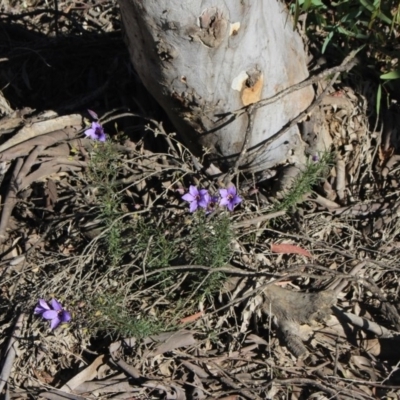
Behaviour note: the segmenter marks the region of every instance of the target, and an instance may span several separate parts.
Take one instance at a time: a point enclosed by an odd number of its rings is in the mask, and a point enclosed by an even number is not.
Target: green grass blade
[[[376,101],[376,110],[377,116],[379,119],[381,103],[382,93],[382,86],[383,85],[379,84],[377,92]]]
[[[389,80],[399,79],[400,77],[400,69],[396,70],[394,70],[390,72],[384,74],[380,76],[380,79]]]

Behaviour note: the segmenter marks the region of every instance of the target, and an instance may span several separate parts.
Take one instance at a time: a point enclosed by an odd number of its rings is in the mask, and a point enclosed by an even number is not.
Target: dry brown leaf
[[[374,338],[370,339],[362,340],[360,344],[361,347],[370,354],[374,356],[379,356],[381,353],[381,347],[380,340],[376,338]]]
[[[180,322],[181,323],[183,324],[188,323],[195,321],[200,318],[200,317],[204,315],[204,313],[205,312],[201,311],[197,313],[187,317],[181,319]]]
[[[245,343],[253,343],[260,344],[268,346],[268,342],[257,335],[255,334],[252,334],[248,335],[245,341]]]
[[[367,373],[370,377],[371,381],[375,382],[379,379],[378,378],[374,370],[374,368],[371,362],[368,358],[361,356],[357,355],[353,355],[350,362],[351,362],[356,366],[358,371],[363,371]]]
[[[120,341],[114,342],[109,346],[109,350],[110,354],[114,353],[119,350],[126,346],[127,347],[133,347],[135,346],[137,341],[136,338],[127,338]]]
[[[286,244],[287,243],[283,243],[279,244],[271,244],[271,251],[275,253],[288,254],[297,254],[312,258],[312,255],[306,250],[296,245]]]
[[[151,357],[168,352],[180,347],[184,347],[196,344],[197,340],[194,337],[192,332],[188,331],[177,331],[179,332],[167,333],[168,336],[164,336],[164,342],[160,344],[152,351],[146,354],[144,357]],[[153,339],[153,341],[157,341],[157,337],[162,336],[158,335],[148,339]]]
[[[206,399],[207,397],[203,389],[204,389],[203,383],[201,379],[196,375],[194,375],[194,377],[193,381],[195,387],[192,394],[193,398],[193,399],[200,400]]]
[[[234,358],[236,357],[240,357],[249,358],[256,357],[256,353],[255,353],[251,350],[254,350],[258,348],[258,344],[254,344],[244,347],[237,351],[231,352],[230,357]]]
[[[53,207],[56,203],[58,199],[57,187],[55,183],[52,179],[48,179],[47,182],[47,187],[45,190],[46,204],[46,208],[49,210],[53,210]]]
[[[392,156],[394,154],[394,150],[396,150],[392,147],[390,147],[386,150],[382,147],[384,146],[379,146],[378,151],[379,164],[382,165],[386,163]]]
[[[202,368],[188,361],[184,360],[183,360],[180,362],[197,376],[201,378],[205,379],[209,377],[209,373],[208,373]]]
[[[107,380],[86,382],[76,388],[76,392],[83,393],[90,393],[94,395],[97,395],[105,393],[124,393],[135,392],[139,390],[131,385],[126,377],[121,378],[123,379],[116,380],[115,378],[111,378]]]
[[[37,379],[41,382],[46,384],[50,384],[53,380],[54,378],[47,372],[42,370],[34,369],[33,368],[33,372]]]
[[[105,363],[106,355],[101,355],[94,360],[92,364],[91,364],[86,368],[71,379],[64,385],[62,386],[61,390],[65,392],[69,393],[82,384],[88,381],[90,381],[97,377],[97,370],[99,366]]]
[[[164,381],[162,385],[161,383],[157,381],[148,381],[144,383],[143,382],[142,386],[152,388],[156,390],[160,390],[166,393],[166,397],[164,397],[168,400],[187,400],[184,390],[179,386],[175,384],[170,384],[168,387]]]
[[[164,361],[159,364],[158,365],[158,369],[161,374],[165,380],[166,377],[171,378],[172,376],[173,369],[174,369],[172,360],[170,359],[164,359]]]
[[[346,165],[344,160],[340,159],[338,159],[336,163],[336,172],[337,176],[336,181],[336,191],[338,196],[340,200],[343,200],[345,196],[346,180],[345,176],[346,170]]]
[[[50,400],[87,400],[87,398],[85,397],[70,393],[67,393],[57,389],[53,389],[47,392],[40,393],[39,398],[40,399],[44,398]]]

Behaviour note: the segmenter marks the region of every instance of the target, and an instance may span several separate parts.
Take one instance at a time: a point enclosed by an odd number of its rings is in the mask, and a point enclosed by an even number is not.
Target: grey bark
[[[223,118],[227,113],[270,96],[305,79],[308,75],[305,52],[299,35],[293,30],[291,21],[282,2],[275,0],[160,0],[154,1],[132,0],[119,0],[126,39],[134,67],[146,87],[165,110],[190,149],[198,154],[204,148],[209,149],[211,160],[219,164],[232,165],[243,148],[248,121],[247,113],[235,118]],[[304,160],[304,146],[296,126],[270,145],[263,153],[254,158],[254,152],[261,143],[271,137],[312,102],[313,88],[307,87],[257,111],[248,144],[248,153],[241,160],[241,165],[250,165],[259,171],[284,163],[301,164]]]

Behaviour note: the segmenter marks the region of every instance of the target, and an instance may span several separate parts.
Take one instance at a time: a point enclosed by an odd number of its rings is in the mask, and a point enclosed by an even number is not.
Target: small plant
[[[122,199],[119,193],[117,180],[120,172],[120,164],[119,155],[112,142],[107,141],[103,143],[96,144],[89,167],[89,176],[91,183],[98,188],[98,198],[99,217],[107,230],[105,239],[109,256],[114,266],[121,258],[124,252],[122,240],[122,233],[125,228],[123,220],[120,218],[121,214],[120,210]]]
[[[177,257],[179,248],[179,240],[174,235],[174,227],[169,225],[168,229],[162,224],[157,226],[139,219],[135,227],[135,244],[134,251],[141,255],[142,263],[147,271],[161,270],[163,268],[170,266],[172,261]],[[171,270],[152,276],[151,281],[157,281],[161,280],[165,282],[161,286],[168,286],[174,277],[174,274]]]
[[[94,299],[90,316],[89,325],[99,331],[103,331],[112,336],[121,335],[124,337],[134,337],[139,339],[168,330],[168,326],[158,319],[147,317],[140,317],[133,315],[129,312],[127,304],[125,304],[122,296],[115,294],[114,295],[100,296]]]
[[[232,257],[231,243],[233,238],[233,233],[228,215],[225,213],[221,213],[213,219],[207,219],[204,212],[200,212],[196,214],[192,235],[192,262],[196,265],[205,265],[214,268],[224,267]],[[225,274],[219,271],[214,272],[197,274],[193,282],[193,286],[197,286],[201,283],[201,293],[207,296],[213,294],[218,290],[225,279]]]
[[[143,277],[137,285],[140,290],[145,290],[147,285],[159,286],[162,290],[176,285],[176,280],[180,272],[167,269],[185,248],[185,258],[189,264],[206,265],[212,269],[221,267],[227,264],[232,256],[231,243],[233,235],[227,211],[216,211],[218,205],[226,210],[232,211],[243,200],[238,195],[234,186],[219,190],[219,196],[210,195],[207,190],[191,186],[182,199],[189,202],[189,211],[194,214],[192,227],[186,237],[177,234],[182,229],[170,221],[159,222],[154,214],[138,218],[127,228],[120,212],[122,200],[118,184],[121,167],[120,156],[110,141],[100,142],[97,138],[89,168],[89,180],[97,189],[97,205],[99,217],[103,222],[105,233],[101,240],[105,240],[107,252],[113,266],[118,265],[127,251],[126,244],[130,242],[129,251],[135,258],[135,264],[143,269]],[[166,326],[152,318],[132,314],[129,310],[132,306],[124,302],[125,297],[124,287],[114,289],[114,293],[95,297],[90,307],[91,311],[86,313],[91,326],[112,335],[133,336],[140,338],[166,330]],[[187,311],[188,304],[194,293],[202,297],[214,294],[220,287],[225,277],[222,272],[189,273],[184,285],[176,291],[165,294],[171,302],[177,299],[184,302],[184,310],[179,309],[179,303],[174,309],[175,314]],[[93,126],[87,136],[93,135],[98,126]],[[124,239],[129,229],[129,239]],[[147,277],[147,272],[153,272]]]
[[[232,254],[230,247],[230,244],[233,238],[233,233],[230,225],[230,221],[228,215],[224,213],[220,214],[216,218],[208,220],[203,213],[198,213],[193,231],[193,239],[192,243],[193,247],[193,262],[198,265],[206,265],[215,268],[224,266],[229,260]]]
[[[331,45],[339,49],[344,38],[350,47],[358,47],[362,44],[372,45],[376,47],[381,46],[386,46],[389,41],[397,41],[396,36],[395,29],[400,23],[400,8],[397,0],[351,0],[326,2],[319,0],[297,0],[291,3],[291,10],[294,16],[294,26],[296,26],[301,13],[307,13],[308,26],[311,31],[317,26],[323,29],[327,35],[326,35],[321,52],[324,53],[328,45]],[[355,40],[362,41],[356,44]]]
[[[329,172],[333,157],[331,153],[326,152],[319,156],[313,156],[312,159],[307,162],[305,169],[294,181],[292,186],[286,194],[283,200],[274,207],[275,211],[285,210],[289,210],[295,207],[298,202],[302,201],[303,196],[311,191],[313,186],[315,185],[325,178]]]
[[[237,193],[236,187],[232,185],[225,189],[219,189],[220,198],[214,195],[210,195],[206,189],[199,189],[195,186],[190,186],[189,192],[181,198],[190,203],[190,212],[195,213],[194,224],[192,232],[192,247],[191,252],[192,262],[197,265],[204,265],[213,268],[218,268],[227,264],[232,256],[231,243],[233,236],[229,218],[225,212],[217,214],[212,219],[208,219],[207,215],[216,211],[216,206],[225,207],[232,213],[237,204],[242,203],[242,199]],[[215,293],[220,288],[222,283],[225,279],[225,275],[221,271],[197,274],[192,284],[196,289],[201,287],[201,294],[208,295]]]

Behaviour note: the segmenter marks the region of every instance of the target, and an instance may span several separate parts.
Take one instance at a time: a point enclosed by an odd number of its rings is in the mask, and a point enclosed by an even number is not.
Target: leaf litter
[[[1,82],[14,78],[1,96],[1,183],[2,203],[0,229],[1,257],[1,391],[10,398],[195,399],[340,398],[347,399],[394,398],[399,395],[398,353],[399,329],[397,262],[399,248],[397,138],[391,138],[396,118],[388,119],[392,126],[370,127],[367,112],[374,96],[362,87],[351,87],[342,82],[309,118],[321,124],[320,136],[313,137],[309,128],[302,134],[314,163],[316,153],[331,148],[336,157],[326,177],[292,210],[277,211],[271,197],[274,176],[265,183],[239,184],[238,191],[243,200],[227,217],[234,234],[229,238],[230,250],[212,266],[195,264],[193,226],[203,223],[203,260],[211,260],[210,244],[216,236],[222,212],[213,212],[203,222],[190,212],[180,198],[192,184],[216,193],[223,188],[204,171],[201,160],[192,155],[164,125],[163,116],[134,77],[119,32],[118,13],[114,2],[58,3],[63,12],[54,25],[52,2],[37,2],[23,10],[19,3],[1,2],[2,15],[12,46],[2,53],[7,57],[0,74]],[[39,298],[58,298],[71,314],[71,321],[52,331],[32,313]],[[84,136],[94,115],[113,139],[103,145]],[[30,40],[27,48],[18,47],[18,38],[11,29],[12,24]],[[59,33],[70,35],[71,44],[60,38],[58,50],[47,37]],[[51,75],[45,83],[41,79],[50,61],[62,80]],[[54,91],[55,83],[70,82],[69,90]],[[99,55],[107,55],[101,67],[91,62]],[[61,68],[67,58],[77,60],[69,69]],[[21,57],[28,57],[22,69],[14,69]],[[109,34],[102,39],[94,39],[98,32]],[[74,77],[81,72],[79,85]]]

